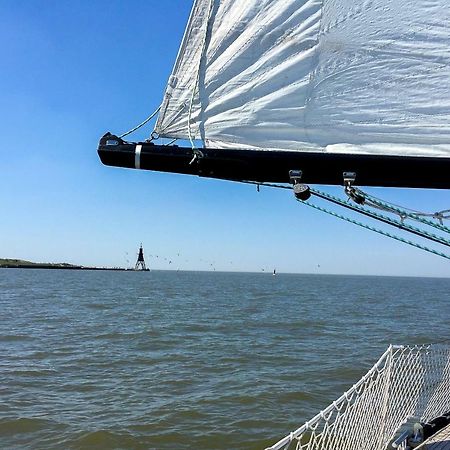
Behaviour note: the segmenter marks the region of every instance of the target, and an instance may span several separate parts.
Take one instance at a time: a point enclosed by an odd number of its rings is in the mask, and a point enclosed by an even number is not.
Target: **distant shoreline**
[[[10,269],[40,269],[63,270],[87,270],[102,271],[100,270],[107,271],[124,271],[131,270],[133,269],[117,268],[113,268],[91,267],[84,267],[80,266],[80,267],[75,266],[73,267],[69,267],[53,265],[45,265],[35,264],[33,265],[0,265],[0,270],[1,268]]]
[[[0,259],[0,268],[19,269],[41,269],[64,270],[90,270],[101,271],[99,270],[108,271],[122,271],[133,270],[119,267],[91,267],[68,264],[69,263],[36,263],[29,261],[14,259]]]

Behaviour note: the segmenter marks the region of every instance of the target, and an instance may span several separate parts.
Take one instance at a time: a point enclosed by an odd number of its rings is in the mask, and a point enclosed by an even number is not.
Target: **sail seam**
[[[320,40],[323,33],[323,17],[325,4],[325,0],[322,0],[320,9],[319,28],[316,41],[316,48],[315,52],[316,54],[314,60],[316,61],[316,65],[311,64],[311,69],[306,92],[304,105],[303,118],[304,132],[306,139],[307,137],[308,142],[312,142],[311,136],[309,135],[307,123],[307,114],[308,106],[311,101],[314,88],[313,84],[317,70],[319,57],[319,50]]]
[[[202,66],[202,60],[206,53],[207,42],[208,38],[208,34],[210,26],[214,4],[214,0],[210,0],[208,16],[206,23],[205,31],[201,48],[201,51],[198,66],[195,82],[192,91],[189,108],[188,117],[188,134],[191,145],[194,150],[196,147],[193,141],[191,126],[192,112],[195,95],[198,90],[199,83],[200,79],[200,73]],[[201,99],[199,95],[199,103],[201,103]]]

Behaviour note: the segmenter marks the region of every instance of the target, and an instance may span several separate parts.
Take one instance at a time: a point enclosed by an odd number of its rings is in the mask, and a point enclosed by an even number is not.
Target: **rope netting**
[[[428,423],[450,411],[450,347],[436,344],[420,346],[390,346],[378,361],[362,379],[336,401],[305,424],[266,450],[285,450],[289,449],[304,450],[383,450],[388,448],[396,435],[401,432],[404,425],[412,420]]]

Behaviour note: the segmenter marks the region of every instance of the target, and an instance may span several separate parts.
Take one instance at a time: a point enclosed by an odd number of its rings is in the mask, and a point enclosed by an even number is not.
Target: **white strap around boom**
[[[140,169],[141,167],[141,154],[142,146],[143,145],[140,144],[136,145],[135,154],[135,167],[136,169]]]

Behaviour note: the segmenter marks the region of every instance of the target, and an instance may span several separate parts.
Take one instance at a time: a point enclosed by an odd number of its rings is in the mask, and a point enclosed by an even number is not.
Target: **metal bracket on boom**
[[[364,195],[362,195],[354,188],[354,184],[356,179],[356,172],[343,172],[344,189],[346,194],[356,203],[362,205],[365,203],[365,199]]]
[[[309,199],[311,195],[310,188],[305,184],[301,183],[302,171],[300,170],[289,170],[289,177],[290,181],[293,185],[293,189],[295,197],[300,200],[305,201]]]

